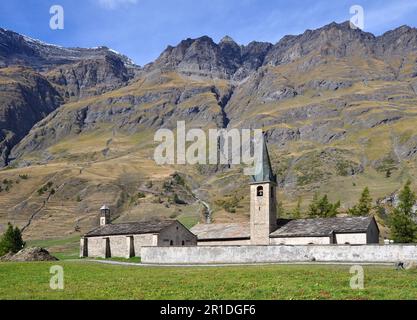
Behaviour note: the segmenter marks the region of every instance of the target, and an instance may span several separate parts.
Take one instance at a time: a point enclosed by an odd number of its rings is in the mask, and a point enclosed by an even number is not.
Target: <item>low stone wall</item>
[[[205,247],[142,247],[141,252],[141,262],[147,264],[241,264],[264,263],[307,262],[333,262],[374,263],[391,263],[401,261],[417,261],[417,245],[375,245],[353,246],[344,245],[330,246],[309,245],[311,246],[275,246]]]

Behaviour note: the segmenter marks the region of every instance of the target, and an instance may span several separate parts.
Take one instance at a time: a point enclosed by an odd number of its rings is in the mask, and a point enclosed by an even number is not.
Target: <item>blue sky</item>
[[[333,21],[342,22],[350,19],[349,7],[357,4],[363,6],[365,13],[365,31],[379,34],[404,24],[417,27],[417,0],[355,0],[351,1],[341,0],[225,0],[0,0],[0,26],[47,42],[64,46],[94,47],[104,45],[130,56],[137,64],[143,65],[153,60],[169,45],[174,45],[183,39],[207,35],[218,41],[225,35],[229,35],[241,44],[246,44],[253,40],[275,42],[287,34],[300,34],[306,29],[317,28]],[[65,15],[65,30],[51,30],[49,26],[50,15],[49,8],[56,4],[63,6]]]

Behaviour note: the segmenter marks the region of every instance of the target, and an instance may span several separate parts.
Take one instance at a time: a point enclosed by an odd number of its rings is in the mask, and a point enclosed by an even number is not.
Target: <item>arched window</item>
[[[185,241],[182,241],[182,246],[185,246]]]
[[[173,240],[170,241],[170,246],[173,246],[174,244]]]
[[[259,197],[263,197],[264,195],[264,191],[262,186],[259,186],[257,189],[257,196]]]

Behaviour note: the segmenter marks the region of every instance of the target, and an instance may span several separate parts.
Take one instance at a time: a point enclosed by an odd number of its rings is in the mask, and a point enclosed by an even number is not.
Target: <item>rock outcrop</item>
[[[58,261],[58,259],[50,254],[47,250],[42,248],[36,247],[32,248],[27,248],[23,249],[17,253],[15,254],[7,254],[4,256],[0,258],[0,261],[7,262],[33,262],[54,261]]]

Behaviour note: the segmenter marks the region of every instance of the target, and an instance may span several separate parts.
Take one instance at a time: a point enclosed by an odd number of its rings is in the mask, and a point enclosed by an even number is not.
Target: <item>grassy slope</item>
[[[198,299],[202,300],[221,299],[369,299],[417,299],[416,271],[397,272],[393,267],[365,267],[365,290],[357,291],[351,289],[349,285],[351,277],[348,266],[263,266],[212,268],[163,268],[113,266],[82,262],[59,262],[64,268],[65,289],[61,291],[52,291],[49,287],[50,275],[49,270],[53,263],[0,263],[0,299]]]

